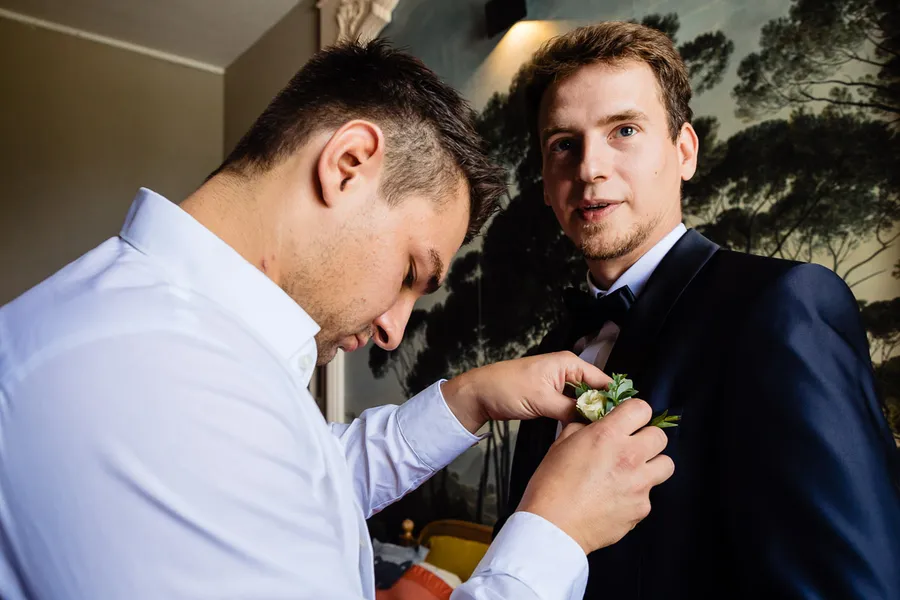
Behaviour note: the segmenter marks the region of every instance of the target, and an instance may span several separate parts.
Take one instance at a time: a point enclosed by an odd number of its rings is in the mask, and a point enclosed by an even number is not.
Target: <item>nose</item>
[[[612,154],[609,146],[604,139],[599,139],[595,136],[587,135],[583,141],[582,154],[579,166],[579,178],[586,184],[590,184],[608,178],[612,167]]]
[[[401,298],[398,302],[374,321],[375,331],[372,339],[378,346],[387,351],[394,351],[402,341],[405,329],[408,323],[415,299]]]

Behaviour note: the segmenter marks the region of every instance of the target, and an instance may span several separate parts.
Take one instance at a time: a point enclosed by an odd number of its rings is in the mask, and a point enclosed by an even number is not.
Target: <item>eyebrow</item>
[[[625,110],[602,118],[596,123],[600,127],[604,127],[617,122],[630,121],[645,121],[649,120],[646,114],[637,110]],[[547,139],[558,133],[568,133],[574,131],[575,128],[563,125],[561,126],[553,126],[545,128],[541,131],[540,138],[542,144],[546,143]]]
[[[428,253],[431,260],[431,273],[426,290],[426,294],[433,294],[440,288],[443,283],[441,279],[442,274],[444,271],[444,267],[442,259],[436,250],[432,248]]]

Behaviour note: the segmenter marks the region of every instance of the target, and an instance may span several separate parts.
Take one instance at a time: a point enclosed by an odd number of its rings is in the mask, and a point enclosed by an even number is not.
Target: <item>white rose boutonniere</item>
[[[633,386],[633,382],[624,374],[612,374],[613,381],[608,385],[606,390],[595,390],[583,383],[579,384],[566,383],[575,389],[577,395],[576,410],[581,416],[591,422],[601,419],[621,403],[637,394],[637,390]],[[653,419],[649,425],[663,428],[676,427],[680,416],[668,416],[668,410]]]

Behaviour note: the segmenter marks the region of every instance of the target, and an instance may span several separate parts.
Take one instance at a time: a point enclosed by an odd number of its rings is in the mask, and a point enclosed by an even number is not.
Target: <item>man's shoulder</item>
[[[732,331],[752,315],[761,314],[802,312],[839,315],[842,320],[858,319],[858,306],[849,288],[837,274],[822,265],[757,255],[720,248],[684,290],[677,301],[674,321],[680,324],[682,333],[686,327],[692,331],[700,327],[710,331]]]
[[[706,289],[697,289],[701,293],[714,289],[712,302],[730,307],[730,314],[737,312],[745,316],[747,334],[754,338],[764,328],[784,332],[808,322],[827,322],[829,326],[860,347],[865,346],[865,334],[860,317],[858,302],[848,284],[834,271],[820,264],[779,259],[721,250],[711,268]]]
[[[758,294],[776,295],[789,292],[802,294],[808,292],[818,296],[825,289],[850,293],[844,281],[833,271],[819,264],[757,255],[725,249],[720,249],[710,262],[710,274],[709,281],[728,285],[728,287],[755,291]]]
[[[747,253],[721,248],[713,256],[709,262],[708,267],[711,273],[717,279],[721,278],[733,285],[758,287],[766,282],[771,282],[776,280],[803,263],[795,261]]]
[[[101,346],[103,342],[125,338],[139,342],[143,338],[166,332],[216,339],[242,334],[239,324],[206,298],[201,297],[167,277],[164,270],[120,240],[112,238],[0,308],[0,380],[15,369],[29,369],[59,354],[79,355]]]
[[[720,248],[690,285],[692,293],[706,296],[718,303],[724,301],[734,308],[752,306],[758,301],[787,294],[800,295],[816,295],[823,289],[849,293],[842,279],[831,270],[818,264],[751,254]]]

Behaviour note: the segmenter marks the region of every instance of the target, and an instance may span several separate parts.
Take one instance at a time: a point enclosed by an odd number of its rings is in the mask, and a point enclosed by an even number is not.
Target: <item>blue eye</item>
[[[623,126],[618,129],[618,133],[620,137],[630,137],[637,133],[636,129],[631,126]]]

